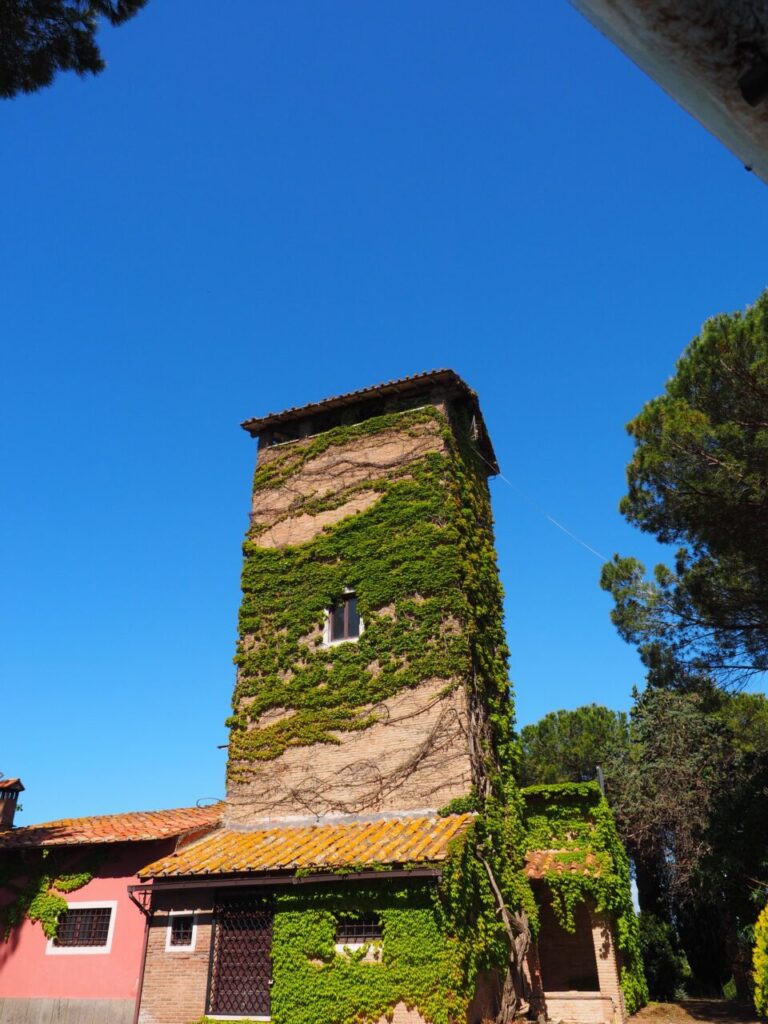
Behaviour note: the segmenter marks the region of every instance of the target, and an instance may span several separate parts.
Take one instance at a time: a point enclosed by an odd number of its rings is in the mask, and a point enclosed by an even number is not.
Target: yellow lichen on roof
[[[278,826],[247,832],[238,832],[222,828],[172,855],[150,864],[139,873],[144,878],[178,876],[232,874],[272,871],[373,866],[380,864],[430,863],[446,859],[451,840],[465,831],[473,820],[472,813],[442,817],[435,816],[332,823],[301,826]]]

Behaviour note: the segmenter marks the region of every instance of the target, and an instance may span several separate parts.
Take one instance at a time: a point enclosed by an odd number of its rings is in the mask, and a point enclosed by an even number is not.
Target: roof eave
[[[468,399],[477,418],[481,456],[488,467],[491,475],[497,475],[499,471],[498,463],[480,407],[478,395],[454,370],[442,368],[371,386],[311,403],[243,421],[240,426],[253,437],[257,437],[269,428],[372,400],[419,391],[433,385],[451,389]]]

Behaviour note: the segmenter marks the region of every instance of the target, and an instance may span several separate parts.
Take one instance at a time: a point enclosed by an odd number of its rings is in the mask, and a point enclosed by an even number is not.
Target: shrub
[[[755,944],[753,954],[753,976],[755,984],[754,1000],[757,1012],[764,1015],[768,1014],[768,904],[759,915],[755,928]]]

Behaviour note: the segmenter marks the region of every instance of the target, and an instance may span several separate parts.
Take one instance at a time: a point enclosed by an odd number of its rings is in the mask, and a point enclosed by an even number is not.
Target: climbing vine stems
[[[6,855],[0,871],[0,888],[12,893],[12,900],[0,907],[0,929],[6,942],[12,930],[26,918],[34,922],[39,922],[47,938],[56,938],[60,916],[67,910],[67,903],[63,896],[87,885],[93,877],[102,856],[92,852],[85,857],[72,858],[71,854],[64,855],[49,848],[45,848],[37,853],[36,863],[23,861],[15,854]]]

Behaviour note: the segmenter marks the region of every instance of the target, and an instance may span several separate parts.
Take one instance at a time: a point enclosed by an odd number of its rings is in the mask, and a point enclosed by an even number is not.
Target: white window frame
[[[46,955],[108,955],[111,951],[114,933],[118,903],[116,900],[106,901],[67,901],[67,909],[79,910],[108,908],[111,910],[106,944],[102,946],[57,946],[53,938],[49,939],[46,948]]]
[[[167,953],[190,952],[195,950],[196,944],[198,917],[196,912],[189,910],[170,910],[168,916],[168,923],[166,933],[166,939],[165,950]],[[191,942],[187,945],[171,945],[172,929],[172,917],[178,916],[193,917]]]
[[[374,960],[379,961],[381,958],[381,952],[383,948],[383,939],[376,939],[363,942],[335,943],[335,950],[337,954],[344,955],[349,953],[358,952],[362,949],[368,947],[370,955],[365,958],[365,960]]]
[[[323,628],[322,646],[326,648],[334,647],[342,644],[353,643],[357,643],[364,632],[365,628],[365,624],[363,619],[358,610],[359,626],[359,631],[357,636],[337,639],[331,639],[331,619],[334,608],[325,608],[325,614]],[[342,593],[342,597],[352,596],[356,596],[355,588],[345,587]]]

